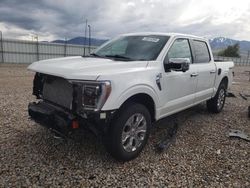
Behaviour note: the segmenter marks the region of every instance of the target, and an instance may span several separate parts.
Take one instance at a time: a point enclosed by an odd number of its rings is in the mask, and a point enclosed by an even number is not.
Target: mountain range
[[[237,40],[224,37],[215,37],[217,38],[209,39],[210,44],[212,49],[215,54],[219,51],[223,49],[227,48],[227,46],[237,44],[235,43],[239,43],[240,48],[240,52],[242,56],[247,56],[248,52],[250,49],[250,41],[242,40]],[[66,41],[62,40],[57,40],[51,41],[54,43],[65,43],[70,44],[85,45],[89,45],[89,38],[81,37],[76,37]],[[90,43],[94,46],[99,46],[108,40],[106,39],[91,38]]]
[[[244,51],[246,51],[250,50],[250,41],[242,40],[238,40],[222,37],[216,37],[218,38],[211,39],[209,40],[210,44],[213,49],[221,49],[225,48],[230,45],[235,45],[233,44],[239,43],[240,49]]]

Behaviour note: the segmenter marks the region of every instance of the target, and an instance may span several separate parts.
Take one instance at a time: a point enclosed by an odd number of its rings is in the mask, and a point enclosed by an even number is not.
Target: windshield
[[[144,36],[122,36],[115,39],[100,48],[94,53],[92,55],[122,60],[132,61],[137,60],[146,61],[151,60],[155,60],[168,40],[170,36],[152,35],[146,35]]]

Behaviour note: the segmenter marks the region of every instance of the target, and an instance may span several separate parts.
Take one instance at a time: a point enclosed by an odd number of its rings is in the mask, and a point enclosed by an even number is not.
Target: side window
[[[208,48],[206,42],[194,40],[193,43],[195,58],[195,63],[208,63],[210,61],[210,57]]]
[[[171,58],[189,58],[191,63],[192,61],[192,57],[189,43],[187,39],[177,39],[170,48],[166,57],[165,58],[164,62],[169,62],[167,61]]]

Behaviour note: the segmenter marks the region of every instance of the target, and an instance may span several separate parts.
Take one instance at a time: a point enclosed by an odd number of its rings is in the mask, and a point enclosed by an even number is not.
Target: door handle
[[[194,77],[198,76],[198,73],[193,73],[189,76]]]
[[[211,69],[210,74],[212,74],[216,73],[216,70],[212,70]]]

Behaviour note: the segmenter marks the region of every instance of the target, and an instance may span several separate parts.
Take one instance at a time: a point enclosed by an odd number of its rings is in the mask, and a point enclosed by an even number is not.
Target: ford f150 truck
[[[29,115],[37,122],[59,132],[65,133],[84,127],[94,131],[103,138],[107,150],[115,159],[126,161],[137,157],[147,142],[151,126],[155,121],[200,103],[206,101],[208,110],[218,114],[223,108],[227,91],[230,87],[232,82],[232,70],[234,66],[234,62],[215,62],[211,50],[208,40],[203,38],[184,34],[164,33],[133,33],[119,36],[102,45],[88,57],[77,56],[38,61],[31,64],[28,69],[36,72],[33,83],[33,93],[38,100],[30,103],[28,107]]]

